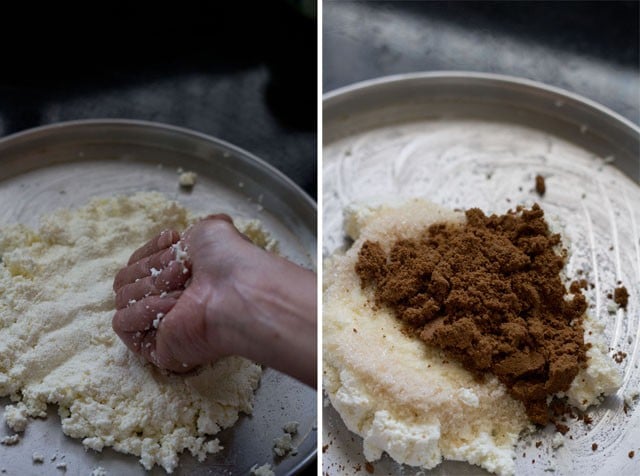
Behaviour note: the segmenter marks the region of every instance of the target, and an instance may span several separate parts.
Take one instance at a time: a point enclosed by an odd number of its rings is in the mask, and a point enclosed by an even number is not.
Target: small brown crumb
[[[370,474],[374,474],[374,467],[370,462],[366,462],[365,465],[365,470]]]
[[[613,355],[613,359],[614,359],[616,363],[620,364],[627,356],[627,354],[626,353],[622,351],[619,351]]]
[[[353,328],[353,332],[356,333],[357,333],[357,329],[355,328]]]
[[[544,177],[540,175],[536,175],[535,180],[535,189],[538,194],[542,197],[545,194],[546,190],[546,186]]]
[[[588,283],[586,279],[579,279],[581,280],[573,281],[570,285],[570,292],[574,294],[580,291],[580,289],[587,289],[588,285]]]
[[[621,286],[614,289],[614,300],[621,308],[626,309],[628,302],[629,294],[625,286]]]
[[[322,449],[322,453],[326,453],[327,449],[328,451],[329,445],[327,444],[325,445],[323,445]]]
[[[597,443],[593,443],[591,447],[594,452],[598,449],[598,447]]]
[[[630,451],[628,454],[628,456],[631,460],[634,457],[635,453],[634,451]]]
[[[538,448],[542,445],[542,441],[537,441],[535,444],[536,448]]]
[[[588,425],[592,423],[593,421],[593,420],[590,416],[585,414],[582,418],[584,423]]]
[[[564,435],[569,431],[569,427],[568,426],[561,423],[555,423],[555,427],[557,431]]]

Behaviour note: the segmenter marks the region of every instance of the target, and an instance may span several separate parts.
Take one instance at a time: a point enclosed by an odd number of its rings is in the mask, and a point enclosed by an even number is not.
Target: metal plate
[[[11,136],[0,141],[0,226],[18,222],[36,226],[40,216],[57,208],[82,206],[92,197],[134,193],[138,191],[158,191],[195,212],[209,213],[224,212],[239,218],[258,218],[280,243],[280,251],[291,260],[309,268],[316,268],[316,204],[289,179],[251,154],[222,141],[180,128],[137,121],[110,120],[106,121],[82,121],[52,125]],[[175,474],[222,474],[226,475],[247,474],[254,464],[270,463],[278,475],[294,474],[315,457],[317,443],[316,416],[316,391],[272,369],[265,369],[255,400],[255,407],[252,416],[242,416],[236,425],[218,435],[225,449],[201,463],[185,453]],[[67,463],[67,475],[86,475],[99,465],[112,474],[147,474],[136,458],[107,449],[101,453],[85,451],[80,442],[63,435],[55,410],[51,408],[49,419],[31,421],[19,445],[12,447],[0,446],[0,469],[6,469],[8,475],[47,474],[56,475],[63,474],[54,465],[62,460]],[[273,439],[282,435],[282,424],[292,420],[300,421],[299,434],[293,439],[299,450],[298,455],[276,460],[272,452]],[[197,184],[190,193],[181,190],[178,183],[177,167],[197,172]],[[32,454],[35,450],[46,457],[44,465],[32,465]],[[0,438],[11,433],[5,425],[0,425]],[[9,399],[0,399],[0,417]],[[166,474],[157,467],[148,474]]]
[[[353,202],[376,203],[418,196],[452,208],[480,207],[486,211],[503,213],[518,204],[540,203],[550,221],[561,230],[571,253],[566,272],[571,277],[581,268],[595,287],[587,293],[591,315],[605,325],[605,339],[613,352],[622,351],[628,355],[619,366],[624,381],[621,390],[590,413],[594,421],[590,427],[574,422],[564,446],[554,452],[550,446],[550,429],[522,440],[517,449],[516,474],[546,474],[553,469],[556,474],[636,474],[640,469],[640,403],[623,412],[623,397],[640,388],[640,186],[640,130],[636,126],[598,104],[564,91],[526,80],[498,75],[448,72],[399,75],[364,82],[326,94],[324,101],[323,200],[323,256],[327,256],[347,244],[342,227],[342,207]],[[323,413],[324,471],[332,475],[364,463],[361,439],[348,432],[336,411],[328,405]],[[446,462],[425,474],[450,475],[488,474],[483,469],[460,462]],[[620,280],[631,294],[627,311],[608,312],[608,295]],[[398,465],[386,456],[374,464],[376,474],[415,474],[415,468]],[[534,178],[538,173],[546,177],[547,192],[542,199],[534,192]],[[532,445],[537,440],[545,441],[539,449]],[[598,443],[598,451],[592,451],[591,443]],[[635,460],[628,457],[629,450],[636,453]]]

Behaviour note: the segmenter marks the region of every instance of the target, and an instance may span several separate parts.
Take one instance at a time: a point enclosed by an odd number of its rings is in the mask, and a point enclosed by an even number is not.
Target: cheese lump
[[[374,306],[373,288],[362,289],[355,268],[361,246],[367,240],[390,246],[395,240],[416,238],[429,225],[439,222],[464,223],[465,213],[451,211],[422,200],[413,200],[402,205],[352,208],[346,210],[344,228],[355,241],[345,253],[336,253],[325,261],[323,301],[323,336],[324,388],[333,406],[338,412],[348,429],[363,438],[364,455],[367,461],[376,461],[385,452],[397,462],[428,469],[434,468],[445,459],[469,462],[499,475],[515,475],[515,446],[521,435],[534,430],[527,417],[522,403],[513,399],[495,376],[488,375],[481,384],[457,362],[447,360],[439,350],[405,334],[401,323],[389,309]],[[592,342],[587,368],[578,373],[566,395],[570,403],[582,409],[600,402],[601,396],[614,393],[621,383],[619,375],[607,355],[607,348],[597,337],[598,332],[587,335],[588,330],[599,331],[599,327],[588,316],[585,320],[585,342]]]
[[[251,413],[253,396],[261,375],[261,367],[243,358],[228,357],[204,368],[196,375],[185,376],[167,375],[127,349],[112,330],[111,321],[115,311],[112,284],[115,275],[136,248],[167,227],[183,231],[194,219],[186,209],[153,191],[126,197],[99,198],[76,210],[60,210],[42,219],[38,230],[17,224],[0,228],[0,396],[9,396],[17,403],[5,409],[5,420],[17,431],[24,430],[25,416],[46,417],[47,404],[58,404],[63,433],[81,439],[85,447],[98,451],[107,446],[139,457],[142,465],[148,470],[157,464],[170,473],[177,467],[179,453],[188,450],[201,461],[209,454],[222,450],[219,441],[209,437],[236,423],[240,412]],[[257,237],[263,241],[266,235],[262,231]]]

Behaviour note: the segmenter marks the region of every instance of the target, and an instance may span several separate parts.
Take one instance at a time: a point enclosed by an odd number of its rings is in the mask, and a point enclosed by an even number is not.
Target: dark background
[[[116,2],[86,2],[80,6],[58,2],[22,3],[3,7],[0,24],[0,136],[45,124],[82,118],[129,118],[154,121],[190,128],[225,140],[255,154],[284,172],[315,199],[316,193],[317,28],[314,8],[302,1],[286,0],[247,2],[183,1],[167,3],[142,1]]]
[[[401,1],[355,2],[326,0],[323,4],[323,88],[325,92],[361,80],[397,73],[420,71],[459,70],[501,73],[532,79],[563,88],[590,98],[612,109],[636,124],[640,124],[640,14],[638,1],[601,1],[479,2]]]

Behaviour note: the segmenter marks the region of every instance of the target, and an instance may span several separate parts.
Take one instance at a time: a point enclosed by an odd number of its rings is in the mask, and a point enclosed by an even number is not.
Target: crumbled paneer
[[[293,449],[292,442],[292,438],[290,433],[286,433],[282,436],[274,439],[274,443],[273,450],[276,455],[282,457],[288,453]]]
[[[32,462],[35,464],[40,464],[44,463],[44,457],[41,453],[35,452],[32,455]]]
[[[225,357],[190,376],[166,375],[129,350],[113,331],[111,321],[115,311],[112,286],[115,273],[124,266],[134,249],[165,229],[183,230],[199,218],[179,204],[156,192],[145,192],[133,195],[96,198],[80,208],[59,210],[42,218],[39,228],[31,229],[23,225],[0,226],[0,396],[18,395],[21,401],[9,407],[6,417],[8,425],[21,428],[28,417],[45,418],[48,403],[57,405],[63,432],[96,452],[108,447],[137,456],[147,471],[158,465],[170,473],[178,466],[180,453],[188,452],[201,460],[222,448],[211,436],[236,423],[240,413],[251,414],[254,396],[262,371],[259,365],[237,356]],[[175,259],[185,261],[187,251],[177,245]],[[249,235],[254,230],[268,236],[257,223],[251,230],[238,228]]]
[[[634,401],[638,399],[640,396],[640,392],[636,391],[632,391],[631,393],[628,393],[624,395],[624,403],[629,407],[633,406]]]
[[[263,465],[258,467],[257,464],[252,467],[250,471],[255,476],[275,476],[275,474],[272,469],[270,465],[267,463]]]
[[[562,446],[564,445],[564,437],[560,432],[556,432],[553,437],[552,442],[551,444],[553,449],[557,449]]]
[[[194,172],[188,171],[189,172],[184,172],[180,174],[179,179],[179,184],[181,187],[190,188],[194,186],[196,182],[197,176],[198,175]]]
[[[293,435],[297,434],[299,425],[299,422],[295,421],[291,421],[287,423],[283,426],[283,428],[284,432]]]
[[[15,405],[9,405],[5,406],[4,414],[4,418],[7,425],[16,432],[20,432],[24,431],[26,427],[28,422],[27,409],[24,403],[20,402]]]
[[[15,445],[19,442],[20,438],[20,434],[13,434],[13,435],[2,437],[4,438],[0,439],[0,444],[7,446],[10,446]]]

